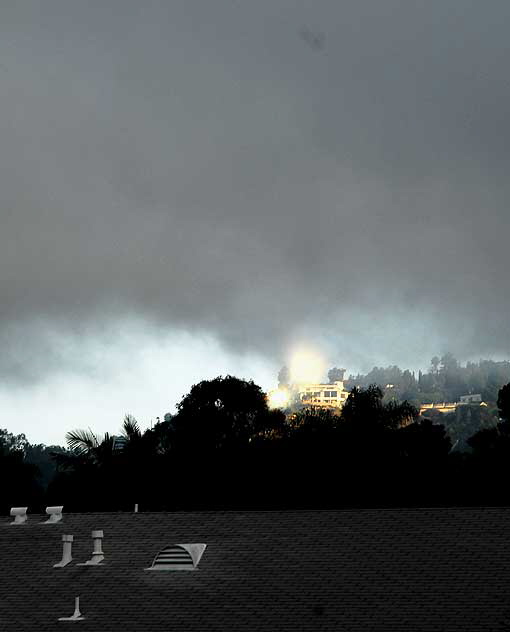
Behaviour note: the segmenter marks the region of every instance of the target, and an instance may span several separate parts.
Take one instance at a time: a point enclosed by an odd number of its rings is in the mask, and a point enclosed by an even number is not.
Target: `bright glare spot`
[[[326,361],[321,354],[314,350],[307,348],[299,348],[291,354],[289,366],[291,383],[297,384],[312,383],[321,383],[325,378],[327,367]]]
[[[285,408],[290,404],[290,399],[289,392],[285,389],[279,389],[269,393],[268,400],[268,404],[269,408],[273,409],[278,408]]]

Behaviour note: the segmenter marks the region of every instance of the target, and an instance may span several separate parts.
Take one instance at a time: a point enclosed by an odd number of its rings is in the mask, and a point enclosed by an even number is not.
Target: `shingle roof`
[[[195,630],[240,631],[405,631],[492,631],[510,629],[510,508],[384,509],[325,511],[64,514],[63,520],[55,525],[40,524],[46,517],[30,515],[28,524],[12,527],[8,516],[0,522],[0,630],[44,631],[65,629],[113,631]],[[181,542],[204,542],[208,545],[196,572],[144,572],[162,547]],[[104,530],[105,566],[87,567],[75,565],[90,558],[92,550],[91,530]],[[73,562],[62,570],[51,567],[62,557],[62,534],[73,534]],[[84,621],[71,623],[57,622],[58,617],[71,615],[79,594]]]

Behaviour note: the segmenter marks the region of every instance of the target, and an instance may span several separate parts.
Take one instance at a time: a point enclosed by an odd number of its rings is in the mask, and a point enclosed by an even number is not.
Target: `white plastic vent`
[[[80,599],[78,595],[75,599],[75,609],[73,615],[69,617],[61,617],[57,620],[60,621],[78,621],[85,620],[85,617],[81,614],[80,609]]]
[[[46,509],[46,514],[50,517],[42,524],[54,524],[62,520],[63,506],[48,506]]]
[[[169,546],[165,548],[157,554],[153,561],[152,566],[144,570],[178,571],[181,570],[197,570],[198,564],[204,552],[207,545],[203,543],[194,543],[192,544],[177,544]]]
[[[8,524],[23,524],[27,522],[27,511],[28,507],[13,507],[10,511],[11,517],[14,517],[14,521]]]

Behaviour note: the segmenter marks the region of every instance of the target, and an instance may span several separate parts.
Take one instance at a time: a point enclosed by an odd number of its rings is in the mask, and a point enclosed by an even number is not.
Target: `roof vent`
[[[10,511],[10,515],[16,519],[9,524],[24,524],[27,520],[27,511],[28,507],[13,507]]]
[[[51,524],[56,523],[62,520],[62,516],[63,506],[50,506],[46,508],[46,514],[49,515],[49,519],[43,522],[45,524]]]
[[[85,618],[81,613],[79,607],[79,596],[75,598],[75,609],[73,615],[70,617],[61,617],[57,620],[59,621],[77,621],[84,620]]]
[[[93,551],[91,559],[90,559],[83,563],[78,564],[78,566],[82,566],[101,565],[104,559],[104,555],[102,549],[102,541],[104,534],[102,530],[94,530],[90,533],[93,540]]]
[[[153,561],[152,566],[144,570],[168,570],[172,571],[177,570],[197,570],[198,564],[204,552],[207,545],[203,543],[194,543],[192,544],[176,544],[165,548],[157,554]]]
[[[63,550],[63,554],[62,559],[58,564],[54,564],[54,568],[62,568],[69,564],[72,560],[72,549],[73,535],[62,534]]]

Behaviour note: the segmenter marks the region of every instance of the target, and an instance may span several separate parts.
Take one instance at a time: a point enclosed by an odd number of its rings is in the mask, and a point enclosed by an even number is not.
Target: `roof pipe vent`
[[[77,621],[84,620],[85,618],[81,613],[79,607],[79,596],[78,596],[76,597],[75,598],[75,609],[73,615],[70,617],[61,617],[57,620],[59,621]]]
[[[90,534],[93,539],[93,551],[91,559],[83,563],[78,564],[78,566],[91,565],[100,565],[104,559],[104,555],[102,549],[102,540],[104,535],[102,530],[95,530]]]
[[[154,559],[151,567],[144,570],[168,570],[172,571],[177,570],[198,570],[198,564],[205,550],[207,545],[203,543],[193,543],[191,544],[178,544],[167,547],[158,553]]]
[[[63,551],[62,560],[58,563],[53,565],[54,568],[62,568],[69,564],[72,560],[72,549],[73,535],[68,535],[64,534],[62,537],[63,547]]]
[[[58,522],[62,520],[62,516],[63,506],[50,506],[46,508],[46,514],[50,517],[42,523],[46,524],[53,524]]]
[[[28,507],[13,507],[10,511],[10,515],[16,519],[9,524],[23,524],[27,522],[27,511]]]

